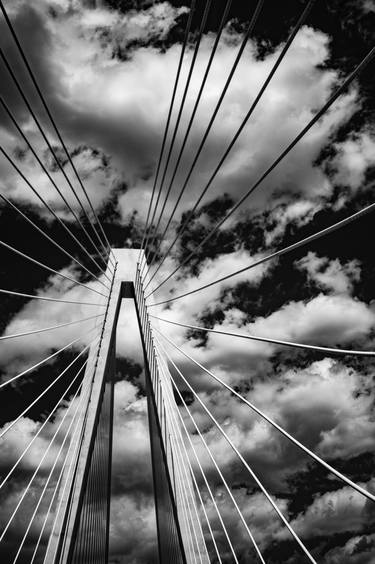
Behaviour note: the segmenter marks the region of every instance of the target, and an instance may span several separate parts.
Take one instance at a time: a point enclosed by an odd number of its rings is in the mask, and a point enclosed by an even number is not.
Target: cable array
[[[9,550],[9,562],[24,562],[32,545],[31,563],[45,558],[48,550],[43,539],[53,537],[52,520],[56,518],[65,491],[70,485],[68,477],[77,464],[84,435],[85,424],[113,287],[116,265],[109,242],[65,141],[40,86],[4,4],[0,1],[0,10],[16,50],[49,121],[46,125],[39,117],[18,75],[12,67],[11,57],[0,47],[0,58],[7,77],[13,85],[46,147],[61,178],[67,184],[62,186],[47,166],[41,153],[31,141],[26,128],[18,121],[5,97],[0,96],[0,106],[8,124],[27,148],[35,163],[61,201],[59,214],[49,203],[49,196],[42,197],[14,157],[4,147],[0,147],[0,155],[33,196],[52,221],[44,227],[10,197],[0,192],[3,211],[14,214],[41,242],[50,245],[48,259],[39,260],[39,252],[27,251],[11,242],[12,231],[0,245],[5,253],[20,265],[35,269],[41,280],[40,287],[30,292],[22,286],[27,277],[18,281],[16,288],[1,287],[1,298],[15,304],[15,311],[28,301],[38,308],[51,303],[49,321],[20,323],[18,333],[6,328],[0,338],[0,348],[14,342],[22,352],[23,364],[16,363],[17,372],[10,370],[0,383],[0,392],[3,398],[17,397],[20,387],[28,384],[30,392],[24,403],[10,402],[3,414],[0,438],[5,446],[25,418],[33,419],[39,410],[42,418],[36,417],[36,429],[27,439],[21,451],[1,475],[0,490],[7,491],[14,487],[15,479],[21,488],[12,505],[4,511],[0,536],[0,548],[3,555],[5,543]],[[109,465],[105,471],[104,430],[98,425],[98,453],[93,460],[93,487],[100,490],[99,482],[108,478]],[[39,444],[42,449],[30,471],[23,481],[16,475],[30,456],[32,461]],[[30,347],[31,363],[27,362],[27,348],[36,338],[39,346]],[[72,169],[78,189],[68,174],[68,165]],[[56,139],[65,156],[61,158],[56,147]],[[58,260],[63,259],[63,267],[54,267]],[[54,135],[45,133],[51,124]],[[59,290],[49,290],[55,283]],[[89,299],[93,292],[97,299]]]
[[[190,477],[185,475],[185,489],[194,491],[201,511],[201,522],[210,558],[221,563],[230,554],[231,561],[238,562],[240,557],[232,540],[233,531],[221,513],[217,496],[222,487],[247,535],[253,561],[267,562],[256,534],[251,530],[251,523],[236,500],[232,487],[223,473],[207,438],[209,433],[200,426],[208,417],[213,428],[225,441],[234,454],[238,464],[244,468],[256,490],[260,491],[280,522],[289,532],[300,551],[303,561],[318,562],[317,554],[307,545],[275,498],[265,486],[262,479],[216,417],[191,380],[176,363],[175,353],[181,356],[197,370],[212,379],[215,385],[226,390],[236,402],[248,407],[249,411],[291,443],[295,448],[337,480],[371,502],[375,497],[365,484],[355,482],[301,442],[276,420],[251,401],[251,391],[246,396],[196,360],[191,355],[159,329],[159,322],[192,331],[218,335],[225,339],[242,339],[261,342],[272,346],[337,356],[374,357],[374,351],[321,346],[317,344],[303,343],[233,331],[174,321],[173,312],[167,317],[150,313],[150,308],[167,305],[217,285],[222,293],[232,278],[269,261],[288,254],[338,230],[374,211],[375,204],[371,204],[320,230],[277,250],[265,250],[260,257],[242,268],[187,291],[179,293],[177,286],[162,299],[155,299],[155,294],[196,256],[204,250],[208,243],[295,147],[326,114],[338,99],[373,59],[375,54],[375,46],[332,93],[324,104],[227,212],[169,273],[159,276],[167,260],[172,258],[173,248],[191,224],[204,198],[215,181],[246,126],[250,125],[252,116],[302,27],[306,23],[315,1],[306,1],[301,13],[263,83],[245,115],[191,208],[187,210],[174,235],[167,237],[188,189],[213,125],[262,7],[262,2],[258,2],[216,106],[190,163],[184,163],[185,149],[192,131],[198,108],[204,97],[208,76],[229,14],[231,2],[226,3],[205,71],[184,132],[180,133],[182,140],[173,165],[172,156],[194,62],[205,20],[202,19],[183,96],[180,105],[160,185],[158,203],[154,205],[152,195],[148,220],[144,262],[140,260],[135,283],[141,329],[145,339],[146,356],[150,364],[152,388],[161,424],[165,448],[172,450],[173,454],[168,461],[171,475],[185,465]],[[181,520],[190,562],[203,562],[194,528],[194,517],[189,510],[189,493],[183,490],[183,477],[179,474],[176,498],[182,506]],[[216,473],[218,482],[212,483],[211,471],[207,472],[207,461],[202,454],[202,449]],[[186,165],[188,173],[177,186],[178,171]],[[165,193],[161,211],[157,213],[161,191],[165,183]],[[186,400],[182,390],[187,390],[193,400],[194,410]],[[205,418],[196,416],[197,406],[204,412]],[[165,213],[169,202],[172,210],[167,218]],[[214,514],[208,510],[210,502],[215,510]],[[177,196],[171,204],[174,189]],[[171,170],[167,184],[169,165]]]
[[[208,233],[200,242],[176,268],[161,282],[153,289],[152,293],[156,292],[160,288],[186,264],[194,257],[197,253],[219,230],[222,226],[260,185],[267,177],[319,120],[323,117],[331,106],[348,87],[352,82],[363,70],[371,61],[375,55],[375,48],[374,46],[362,61],[342,83],[323,106],[293,140],[272,163],[260,177],[214,227]],[[347,220],[347,222],[354,220],[356,213]]]
[[[40,87],[19,39],[2,1],[0,0],[0,9],[12,36],[15,44],[42,104],[46,112],[61,145],[75,175],[83,192],[96,221],[99,227],[105,242],[104,244],[95,227],[88,216],[81,203],[79,198],[74,190],[65,173],[63,173],[81,208],[89,221],[98,240],[104,250],[106,250],[107,255],[114,266],[113,260],[110,256],[110,245],[87,192],[76,168],[58,127]],[[55,159],[60,169],[59,160],[54,156]],[[31,115],[34,117],[29,105],[28,105]],[[26,102],[26,97],[22,96],[24,99]],[[43,135],[44,139],[46,140],[45,136]]]
[[[154,485],[157,504],[163,505],[157,516],[160,561],[172,561],[176,564],[203,564],[245,561],[243,551],[236,544],[237,530],[247,542],[246,561],[267,563],[267,551],[252,513],[248,515],[210,439],[206,421],[235,455],[235,463],[269,506],[280,527],[285,528],[304,561],[317,564],[317,555],[292,523],[287,511],[223,424],[203,396],[174,359],[177,354],[242,406],[334,478],[372,503],[375,497],[366,484],[357,483],[327,462],[251,400],[251,390],[244,394],[198,361],[159,329],[159,322],[190,330],[328,355],[375,357],[374,351],[327,347],[183,323],[149,313],[149,308],[167,304],[220,284],[259,265],[305,246],[375,211],[374,203],[325,228],[276,251],[268,252],[244,267],[191,290],[154,302],[152,297],[210,241],[325,114],[375,56],[375,46],[333,92],[326,102],[252,185],[173,270],[162,279],[154,282],[180,237],[187,230],[208,191],[219,174],[310,13],[316,0],[306,0],[302,11],[265,80],[185,218],[169,243],[167,236],[188,189],[228,91],[263,11],[265,0],[252,3],[250,18],[224,85],[190,163],[183,162],[223,33],[231,15],[232,0],[226,1],[199,88],[190,110],[187,106],[199,51],[215,2],[192,0],[186,23],[152,187],[135,274],[134,295],[144,354]],[[7,326],[0,338],[0,347],[10,343],[28,343],[36,337],[42,345],[34,357],[0,382],[0,392],[13,395],[23,383],[32,387],[26,405],[5,412],[0,438],[5,442],[25,417],[32,418],[38,408],[44,416],[28,441],[0,479],[0,490],[11,488],[17,472],[38,443],[46,445],[5,518],[0,535],[0,548],[12,538],[10,562],[24,561],[27,547],[33,542],[30,562],[58,563],[62,554],[67,562],[106,562],[108,554],[112,428],[113,424],[113,382],[98,381],[97,373],[105,374],[114,357],[114,329],[122,291],[115,256],[96,211],[66,143],[2,0],[0,10],[31,83],[48,119],[48,126],[39,118],[7,54],[0,47],[0,60],[65,183],[61,186],[3,96],[0,105],[7,120],[62,203],[64,218],[43,198],[11,154],[0,146],[1,156],[52,219],[52,230],[45,229],[7,195],[0,193],[2,204],[65,260],[64,268],[40,259],[38,253],[29,252],[8,241],[0,241],[0,247],[15,260],[36,270],[44,279],[32,293],[21,287],[0,289],[0,296],[21,307],[26,299],[37,308],[49,302],[55,304],[56,318],[40,327],[35,321],[14,334]],[[221,491],[236,519],[235,528],[222,509]],[[51,278],[64,283],[66,290],[50,293]],[[20,538],[14,539],[14,524],[18,517],[22,527]],[[178,186],[177,179],[184,164],[188,173]],[[51,376],[44,381],[39,371],[49,366]],[[184,84],[181,79],[186,59],[190,60]],[[54,146],[56,139],[65,156],[63,162]],[[56,225],[66,238],[62,241],[53,233]],[[85,300],[88,292],[94,292],[96,301]],[[194,403],[192,408],[183,391],[188,391]],[[200,20],[195,32],[194,17]],[[87,315],[85,307],[96,308]],[[194,33],[194,47],[188,43]],[[181,131],[184,117],[188,125]],[[45,133],[52,126],[53,136]],[[67,168],[74,174],[72,183]],[[173,206],[167,218],[168,205]]]

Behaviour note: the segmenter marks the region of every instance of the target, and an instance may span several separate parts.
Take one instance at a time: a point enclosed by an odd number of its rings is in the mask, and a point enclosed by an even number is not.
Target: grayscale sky
[[[143,0],[8,0],[4,2],[40,84],[113,247],[140,247],[189,7],[184,2]],[[373,62],[198,254],[154,294],[158,302],[206,284],[350,215],[373,202],[375,138],[374,123],[374,66]],[[333,235],[197,293],[154,309],[156,315],[178,322],[308,344],[363,350],[373,350],[375,337],[373,219],[371,215]],[[279,422],[290,433],[353,480],[374,491],[374,360],[364,357],[332,356],[190,330],[159,322],[159,327],[183,349]],[[293,139],[374,45],[375,2],[371,0],[318,0],[186,230],[154,278],[160,282],[182,261]],[[374,510],[364,498],[327,473],[189,361],[169,348],[172,357],[263,481],[312,553],[321,564],[373,564],[375,560]],[[111,564],[151,564],[156,562],[155,527],[142,357],[134,312],[129,305],[120,320],[118,333],[111,540]],[[157,259],[165,252],[211,174],[275,62],[306,3],[302,0],[266,1],[164,241]],[[289,534],[215,428],[180,382],[191,410],[233,488],[233,492],[269,564],[299,564],[305,561]],[[165,226],[236,56],[256,3],[234,0],[161,223]],[[0,268],[2,288],[85,301],[88,291],[61,278],[28,266],[19,258],[2,249]],[[0,297],[1,330],[8,334],[91,315],[91,308]],[[80,335],[86,345],[90,339],[78,325],[58,331],[0,343],[0,376],[3,381]],[[0,113],[0,143],[59,216],[74,224],[63,202],[2,109]],[[26,227],[5,202],[0,204],[0,238],[65,273],[87,281],[82,272]],[[80,211],[2,62],[0,62],[0,93],[74,210]],[[5,158],[0,155],[0,191],[61,242],[65,235]],[[215,38],[225,2],[215,0],[201,42],[171,160],[175,163]],[[255,562],[247,538],[196,435],[188,424],[242,562]],[[28,454],[14,478],[1,493],[1,527],[64,412],[65,406]],[[46,403],[19,422],[0,446],[1,473],[5,473],[34,434],[46,412]],[[58,152],[64,158],[4,23],[0,17],[0,43]],[[176,99],[178,108],[190,66],[204,2],[198,0]],[[26,524],[27,507],[15,522],[5,547],[0,548],[3,563]],[[35,374],[31,374],[20,389],[8,393],[15,406],[32,397]],[[26,562],[40,529],[34,524],[22,562]],[[207,508],[220,537],[220,525],[209,502]],[[222,540],[223,562],[232,562],[228,548]],[[56,373],[62,364],[56,360],[45,369]],[[10,420],[7,410],[1,416],[1,426]],[[67,174],[75,181],[65,160]]]

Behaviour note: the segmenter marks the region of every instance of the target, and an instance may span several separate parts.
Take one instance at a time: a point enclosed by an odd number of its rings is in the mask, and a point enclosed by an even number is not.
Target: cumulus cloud
[[[140,11],[131,10],[125,14],[103,8],[89,9],[77,4],[52,3],[55,9],[53,19],[49,9],[51,2],[41,1],[26,9],[22,2],[13,6],[13,15],[18,26],[24,29],[25,41],[30,47],[30,55],[41,79],[58,121],[72,148],[81,147],[75,159],[95,205],[100,205],[119,179],[124,179],[130,188],[127,196],[120,199],[120,208],[125,217],[135,209],[144,215],[150,193],[152,172],[157,158],[161,132],[167,111],[170,94],[170,69],[176,67],[179,54],[179,45],[173,43],[162,52],[151,45],[141,46],[151,38],[164,38],[185,8],[173,8],[166,2],[154,4]],[[235,199],[256,179],[323,103],[337,80],[337,74],[323,66],[329,55],[328,36],[305,25],[297,36],[285,60],[265,94],[249,125],[236,145],[210,192],[210,199],[228,191]],[[353,90],[338,101],[328,114],[277,169],[277,177],[272,174],[251,204],[252,208],[274,193],[288,192],[308,196],[310,200],[331,197],[332,184],[314,162],[334,130],[350,118],[358,104],[358,93]],[[224,149],[277,57],[282,46],[263,59],[257,58],[256,42],[250,41],[229,89],[180,211],[190,207],[217,161],[217,153]],[[176,185],[181,181],[192,158],[192,150],[202,135],[234,59],[240,38],[229,28],[223,35],[217,57],[209,76],[206,91],[199,108],[183,165],[176,179]],[[177,142],[178,147],[201,81],[214,36],[208,33],[203,39]],[[50,200],[60,203],[58,197],[52,195],[48,181],[33,163],[29,154],[22,164],[26,173]],[[20,101],[15,97],[8,99],[39,149],[43,146]],[[10,194],[24,195],[25,188],[9,168],[4,168],[5,186]],[[89,153],[91,146],[110,156],[110,164],[99,169],[95,164],[97,157]],[[124,61],[113,56],[114,50],[139,41],[142,45],[131,51]],[[20,144],[12,129],[7,127],[3,132],[9,150]],[[189,48],[185,61],[177,100],[181,96],[192,53]],[[303,206],[287,212],[294,216],[307,214]],[[56,172],[54,176],[58,182],[62,181],[61,174]],[[34,47],[37,35],[39,48],[36,54]],[[10,43],[7,39],[6,47],[11,53]]]
[[[351,343],[359,343],[358,348],[371,348],[371,332],[375,323],[374,309],[365,303],[344,294],[325,295],[321,293],[309,301],[289,302],[266,317],[257,317],[248,323],[246,312],[242,311],[240,304],[237,308],[232,306],[226,308],[221,304],[221,321],[213,324],[212,328],[218,330],[271,338],[300,343],[342,348]],[[160,322],[158,328],[197,360],[215,372],[224,380],[231,383],[260,376],[266,370],[270,370],[266,363],[278,350],[285,350],[284,347],[267,343],[208,333],[204,347],[198,337],[186,339],[186,329]],[[206,303],[200,297],[195,308],[195,300],[181,300],[180,304],[176,301],[171,310],[164,310],[160,316],[175,322],[201,325],[195,320]],[[192,375],[196,375],[199,371],[178,353],[172,350],[172,356]],[[213,295],[211,294],[210,306],[214,309]],[[217,385],[206,379],[208,386]]]
[[[251,385],[242,389],[243,396],[277,422],[293,436],[327,461],[339,459],[348,460],[374,449],[373,394],[367,391],[367,375],[357,372],[329,359],[311,363],[304,369],[279,370],[277,374],[273,373],[264,374],[263,379],[258,381],[250,380]],[[194,387],[242,454],[254,468],[265,484],[277,490],[288,488],[286,479],[299,471],[306,472],[310,458],[287,440],[265,420],[221,387],[212,392],[205,391],[207,375],[199,373],[194,380]],[[249,480],[248,474],[229,447],[225,439],[195,400],[189,407],[210,448],[219,462],[223,470],[239,480]],[[210,476],[214,470],[197,437],[193,435],[193,441]],[[194,429],[188,417],[183,411],[186,423],[192,434]],[[188,372],[184,366],[183,373]]]
[[[167,2],[149,3],[123,13],[107,7],[104,2],[41,0],[31,3],[19,0],[9,3],[10,14],[96,209],[106,202],[112,190],[125,181],[128,190],[118,199],[122,224],[136,211],[144,220],[172,88],[171,77],[176,68],[181,46],[167,37],[186,11]],[[292,366],[274,360],[281,350],[278,346],[209,334],[206,341],[187,335],[183,329],[161,325],[163,331],[224,380],[236,386],[249,399],[324,458],[349,460],[374,450],[373,391],[368,388],[369,371],[360,364],[355,369],[329,359]],[[202,313],[213,316],[212,328],[322,345],[370,347],[375,318],[373,306],[351,296],[360,280],[362,266],[356,259],[345,262],[310,253],[293,265],[323,292],[307,300],[294,298],[267,313],[255,315],[235,299],[236,284],[245,282],[254,290],[273,272],[270,263],[174,304],[162,313],[172,320],[194,324]],[[335,104],[243,207],[246,218],[261,209],[269,213],[263,237],[266,247],[281,241],[290,226],[305,227],[319,211],[342,206],[365,189],[374,142],[370,128],[346,135],[342,132],[363,102],[357,84]],[[235,200],[242,195],[320,108],[341,78],[340,71],[329,69],[331,37],[320,31],[304,25],[250,121],[210,189],[207,200],[228,194]],[[138,388],[129,382],[117,382],[113,454],[114,482],[110,546],[113,562],[155,562],[155,524],[145,399],[138,397]],[[172,355],[273,494],[282,510],[288,513],[289,480],[299,472],[308,477],[308,460],[267,424],[176,353]],[[192,206],[279,54],[282,44],[260,58],[256,39],[249,41],[178,213]],[[347,531],[356,535],[343,546],[329,550],[326,563],[349,562],[371,564],[374,538],[361,532],[369,520],[365,503],[345,489],[318,495],[292,522],[304,538]],[[194,400],[190,407],[220,465],[235,485],[235,495],[262,546],[268,547],[276,537],[285,540],[279,523],[209,419]],[[242,37],[228,24],[222,38],[167,210],[168,214],[227,77]],[[78,336],[81,344],[89,344],[91,336],[78,325],[54,332],[27,337],[19,341],[3,341],[0,366],[7,378]],[[235,251],[200,261],[197,276],[185,273],[158,292],[158,301],[208,283],[261,257],[261,252],[248,253],[235,242]],[[66,322],[102,311],[89,307],[32,301],[23,307],[6,328],[5,335]],[[3,119],[0,128],[1,141],[40,192],[61,216],[68,217],[61,201],[8,121]],[[53,176],[74,208],[78,206],[45,148],[35,126],[7,77],[0,85],[1,92]],[[186,422],[214,487],[220,507],[245,559],[248,552],[247,538],[228,504],[218,480],[185,413]],[[118,355],[142,362],[135,311],[131,305],[122,312],[117,333]],[[214,39],[213,33],[204,34],[176,143],[179,148]],[[0,445],[4,464],[13,462],[40,425],[24,417],[9,435],[9,443]],[[37,202],[4,160],[0,164],[2,189],[15,200]],[[86,302],[88,292],[52,276],[39,294]],[[1,42],[33,103],[35,98],[8,34],[2,26]],[[22,472],[31,470],[61,417],[63,409],[23,461]],[[181,97],[193,51],[190,45],[185,57],[177,99]],[[4,508],[10,511],[19,494],[20,481],[5,499]],[[176,258],[168,257],[157,280],[162,280],[176,265]],[[320,166],[319,159],[328,143],[333,149]],[[207,508],[220,537],[219,527],[208,500]],[[25,526],[25,515],[20,516],[15,528]],[[67,175],[76,182],[64,159]],[[77,275],[72,266],[62,272]],[[100,290],[99,283],[90,282],[89,287]],[[331,141],[341,127],[340,140]],[[92,301],[102,298],[91,292]],[[58,145],[52,132],[50,141]],[[228,225],[234,227],[238,215]]]
[[[354,192],[363,189],[366,171],[372,163],[372,157],[375,145],[375,139],[373,133],[366,131],[353,135],[341,143],[335,145],[336,154],[331,164],[334,169],[334,179],[337,184],[348,187]]]
[[[367,517],[366,512],[367,503],[363,496],[349,488],[345,487],[335,492],[329,492],[317,497],[309,507],[303,516],[297,517],[291,524],[298,534],[304,537],[318,536],[345,531],[349,531],[356,532],[362,529]]]
[[[338,259],[331,261],[324,257],[318,257],[314,252],[309,252],[305,257],[297,262],[297,267],[307,271],[309,279],[315,281],[320,287],[340,294],[344,293],[349,294],[353,291],[353,283],[360,281],[361,270],[358,261],[354,260],[342,265]]]
[[[91,343],[98,334],[104,308],[99,306],[69,304],[57,302],[51,302],[35,299],[28,302],[12,319],[5,329],[4,336],[31,331],[95,316],[101,316],[87,321],[83,325],[79,323],[51,331],[33,334],[4,341],[2,345],[2,354],[0,364],[3,370],[11,375],[46,356],[48,351],[61,348],[75,339],[80,339],[73,347],[80,349]],[[57,275],[52,275],[44,286],[35,294],[58,299],[99,304],[105,303],[105,298],[94,292],[88,292],[87,288],[73,284]],[[77,271],[73,266],[61,270],[62,273],[78,279]],[[98,281],[88,282],[87,287],[100,291],[105,289]],[[84,325],[86,331],[81,331]]]
[[[371,564],[375,555],[375,540],[374,535],[364,535],[354,536],[346,542],[344,546],[332,549],[327,553],[326,558],[328,564],[338,564],[344,562],[349,562],[352,564]]]

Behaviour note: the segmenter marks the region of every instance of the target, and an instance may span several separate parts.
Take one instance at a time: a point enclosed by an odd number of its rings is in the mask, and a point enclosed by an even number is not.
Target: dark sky
[[[50,107],[113,247],[140,246],[188,12],[185,2],[50,0],[8,0],[5,4]],[[219,278],[350,215],[374,201],[374,66],[373,62],[223,227],[154,297],[158,302]],[[153,312],[172,321],[329,347],[370,350],[374,347],[374,217],[370,215],[308,246]],[[328,355],[198,332],[160,323],[159,327],[190,354],[277,421],[293,435],[350,478],[374,492],[374,363],[372,358]],[[197,245],[292,140],[374,45],[375,3],[371,0],[318,0],[255,111],[191,221],[155,279],[160,283]],[[373,564],[375,560],[374,512],[369,502],[320,468],[226,391],[176,352],[173,357],[248,461],[320,564]],[[155,563],[155,527],[141,353],[134,312],[128,304],[119,322],[111,540],[111,561],[121,564]],[[304,7],[304,0],[266,1],[161,249],[166,250],[244,117]],[[300,564],[305,559],[230,449],[180,382],[195,417],[234,492],[268,564]],[[56,332],[1,342],[0,375],[6,380],[79,336],[83,340],[58,358],[22,379],[23,384],[3,392],[3,426],[93,338],[76,325]],[[165,225],[234,60],[256,2],[234,0],[161,224]],[[4,201],[0,205],[0,239],[98,291],[103,287],[44,238]],[[101,301],[98,295],[31,264],[2,247],[0,266],[1,288],[80,301]],[[0,159],[0,192],[103,281],[102,273],[51,215],[2,155]],[[97,255],[4,111],[0,111],[0,143],[39,193],[99,261]],[[90,316],[96,308],[13,298],[2,294],[0,301],[1,331],[9,334]],[[0,94],[76,214],[80,209],[2,62]],[[13,464],[75,372],[18,423],[0,446],[2,473]],[[171,161],[176,160],[225,5],[214,0],[200,47]],[[73,184],[77,184],[19,57],[4,20],[0,18],[0,44]],[[2,526],[67,406],[63,407],[1,494],[0,522]],[[231,507],[219,479],[200,447],[202,459],[241,562],[256,562],[243,529]],[[23,533],[32,504],[31,498],[0,551],[2,561],[8,562],[17,538]],[[205,3],[198,0],[180,83],[185,83]],[[226,562],[232,562],[212,507],[206,504]],[[39,533],[38,522],[29,535],[24,563]],[[180,85],[176,96],[179,103],[184,87]],[[197,448],[200,439],[192,433]]]

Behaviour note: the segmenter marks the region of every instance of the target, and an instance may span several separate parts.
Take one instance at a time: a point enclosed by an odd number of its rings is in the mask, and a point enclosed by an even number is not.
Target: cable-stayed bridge
[[[315,241],[374,211],[374,203],[321,230],[270,253],[242,268],[181,294],[177,292],[165,299],[158,298],[158,291],[197,255],[299,142],[330,109],[375,55],[375,46],[340,84],[326,102],[262,174],[167,277],[161,278],[162,267],[188,226],[258,104],[299,31],[308,20],[315,1],[306,2],[272,68],[243,120],[192,208],[188,212],[170,243],[167,235],[239,63],[263,8],[264,1],[254,2],[253,11],[232,67],[184,181],[178,187],[177,196],[170,213],[166,216],[178,172],[221,36],[230,15],[231,0],[225,3],[210,57],[173,167],[172,155],[201,41],[213,1],[205,2],[186,81],[181,85],[183,63],[198,2],[192,0],[178,63],[144,230],[138,249],[117,249],[112,247],[23,47],[4,5],[0,0],[2,15],[45,116],[45,120],[40,119],[6,52],[0,46],[0,56],[9,80],[19,95],[66,185],[60,186],[31,141],[26,128],[21,127],[7,100],[0,97],[3,114],[12,125],[70,214],[69,220],[55,211],[22,169],[22,165],[4,147],[0,148],[4,160],[24,181],[25,191],[31,191],[59,227],[62,235],[60,242],[19,206],[1,192],[0,197],[28,227],[70,261],[80,275],[65,269],[57,269],[38,258],[38,249],[28,254],[8,242],[0,241],[1,248],[24,263],[25,276],[33,269],[40,269],[84,290],[84,302],[57,296],[27,293],[15,288],[0,288],[3,298],[33,300],[65,304],[69,307],[84,305],[93,309],[91,315],[55,325],[48,322],[31,330],[11,334],[5,331],[0,341],[21,343],[25,336],[46,334],[78,324],[82,327],[82,337],[71,340],[58,350],[2,382],[0,388],[2,393],[22,385],[23,379],[68,351],[80,350],[63,369],[39,388],[22,408],[7,406],[10,416],[0,432],[0,437],[4,444],[18,424],[49,397],[53,398],[30,442],[26,444],[15,463],[1,475],[0,489],[6,489],[36,441],[54,421],[54,431],[23,489],[4,510],[5,520],[0,533],[3,562],[86,563],[107,563],[109,551],[114,383],[116,356],[116,329],[123,300],[132,300],[135,305],[144,357],[159,557],[160,563],[267,562],[262,545],[238,502],[232,485],[221,469],[220,462],[205,438],[201,423],[193,414],[181,389],[188,390],[261,493],[294,542],[300,562],[320,563],[319,553],[309,547],[294,527],[283,508],[264,484],[261,474],[254,469],[177,363],[176,356],[188,362],[277,432],[330,475],[371,502],[375,501],[373,493],[331,465],[230,384],[200,363],[163,332],[167,323],[193,331],[218,333],[234,339],[244,339],[339,356],[374,357],[375,351],[332,348],[174,322],[156,314],[156,307],[183,299]],[[231,512],[242,527],[248,546],[246,560],[238,551],[210,478],[213,469],[226,495],[226,513]],[[15,536],[15,525],[30,493],[34,492],[33,506],[21,535]],[[69,203],[66,193],[68,187],[78,208]],[[55,416],[63,405],[66,410],[60,420]],[[177,95],[178,87],[183,92],[180,100]]]

